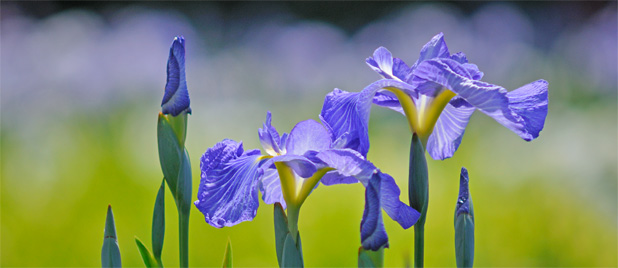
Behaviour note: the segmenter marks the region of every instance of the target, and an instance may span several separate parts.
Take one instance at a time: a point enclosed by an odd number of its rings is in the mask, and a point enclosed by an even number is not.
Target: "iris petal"
[[[286,204],[282,194],[280,179],[277,170],[273,168],[267,168],[262,171],[263,175],[260,181],[259,187],[262,194],[262,198],[266,204],[273,204],[277,202],[281,203],[281,204],[284,209],[286,208]]]
[[[361,241],[363,248],[376,251],[383,246],[388,247],[388,237],[383,223],[382,214],[380,207],[380,181],[379,176],[375,176],[367,182],[365,194],[365,208],[361,224]]]
[[[184,38],[181,36],[177,36],[174,40],[171,46],[167,66],[167,82],[165,87],[165,91],[161,106],[163,114],[170,114],[176,116],[185,110],[190,113],[190,101],[186,82],[185,71],[185,53]]]
[[[460,144],[468,122],[476,108],[468,103],[460,97],[456,97],[450,101],[440,115],[435,125],[432,133],[429,137],[427,143],[427,151],[433,159],[442,160],[452,157],[455,152],[458,148]]]
[[[444,33],[439,33],[432,38],[429,42],[425,44],[421,50],[419,58],[411,68],[413,70],[422,62],[426,60],[437,58],[449,58],[450,53],[446,44],[444,40]]]
[[[198,199],[195,203],[196,207],[204,214],[206,222],[215,227],[232,226],[244,221],[252,220],[256,214],[259,203],[257,189],[258,181],[262,174],[258,169],[261,156],[259,150],[243,151],[242,142],[225,139],[206,151],[201,159],[201,179],[198,194]]]
[[[332,139],[336,140],[343,135],[347,135],[347,143],[344,147],[359,151],[361,155],[366,156],[369,150],[368,127],[370,110],[374,97],[379,90],[388,87],[395,87],[400,89],[413,98],[417,98],[416,92],[412,86],[406,83],[400,81],[389,79],[382,79],[371,84],[360,92],[348,92],[337,89],[334,90],[326,96],[320,116],[321,120],[327,127],[331,131]]]
[[[318,151],[324,149],[330,148],[331,144],[331,137],[325,127],[317,121],[311,119],[300,122],[291,130],[286,142],[286,154],[295,155],[302,155],[310,150]]]
[[[310,177],[317,171],[317,167],[314,163],[304,156],[296,155],[290,155],[286,155],[276,156],[266,161],[263,165],[265,167],[274,167],[274,162],[282,162],[292,169],[298,175],[304,178]]]
[[[363,156],[356,151],[349,149],[333,149],[321,151],[315,156],[328,166],[336,170],[331,172],[338,174],[342,177],[340,180],[345,182],[347,177],[353,177],[360,181],[365,185],[366,185],[371,178],[376,168],[371,162],[365,160]],[[336,178],[331,177],[327,178],[326,182],[322,179],[324,184],[329,185],[335,184]]]
[[[271,114],[268,110],[265,122],[263,124],[263,128],[258,129],[258,133],[261,144],[265,151],[270,155],[278,155],[283,153],[280,148],[281,148],[281,139],[277,131],[271,124]]]
[[[456,207],[456,216],[462,213],[466,213],[471,214],[471,201],[469,197],[469,188],[468,184],[469,180],[468,172],[466,168],[462,166],[460,177],[460,185],[458,199]]]
[[[367,58],[366,63],[375,71],[384,77],[388,79],[393,79],[393,58],[391,52],[387,49],[383,47],[378,47],[374,52],[372,58]]]
[[[437,83],[453,91],[479,110],[493,118],[525,140],[529,141],[537,137],[543,126],[539,123],[544,122],[547,112],[547,82],[540,80],[525,86],[510,94],[502,87],[479,81],[470,79],[467,71],[462,75],[460,70],[464,67],[457,69],[457,63],[453,64],[454,61],[428,60],[420,63],[415,72],[417,78]]]
[[[400,201],[400,190],[392,177],[385,173],[379,172],[373,176],[375,177],[379,177],[380,181],[380,189],[379,193],[381,206],[390,217],[401,225],[406,230],[416,223],[420,216],[420,213],[411,207]]]

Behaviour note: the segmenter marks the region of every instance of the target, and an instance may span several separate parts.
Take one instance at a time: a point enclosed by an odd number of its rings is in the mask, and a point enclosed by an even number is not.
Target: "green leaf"
[[[229,268],[233,267],[232,264],[232,250],[231,241],[228,236],[228,240],[224,256],[222,267],[225,268]]]
[[[152,241],[153,253],[156,260],[161,264],[161,257],[164,240],[165,228],[165,179],[163,179],[156,198],[153,214],[152,227]]]
[[[287,268],[296,267],[304,267],[303,261],[302,259],[302,255],[299,251],[296,244],[292,238],[291,234],[287,234],[283,247],[282,261],[283,265],[280,266]]]
[[[108,206],[104,234],[104,239],[101,256],[102,267],[121,267],[121,258],[119,248],[117,241],[116,231],[113,213],[112,210],[111,205]]]
[[[135,237],[135,241],[137,245],[138,249],[146,267],[150,268],[154,267],[158,267],[158,263],[156,259],[154,258],[152,254],[143,243],[138,239],[140,238]]]
[[[289,232],[288,227],[287,217],[280,203],[275,203],[274,208],[274,219],[275,237],[277,257],[278,263],[281,268],[283,263],[282,261],[282,257],[284,245],[287,236]]]
[[[168,115],[167,117],[168,121],[170,124],[175,133],[181,147],[184,147],[186,136],[187,123],[188,115],[186,111],[183,111],[183,112],[176,116]]]
[[[192,180],[191,165],[188,153],[185,148],[183,151],[183,156],[178,176],[176,194],[176,204],[178,208],[179,212],[184,214],[189,215],[192,202],[191,203],[192,185]]]
[[[472,215],[466,213],[462,213],[458,215],[455,221],[455,239],[456,259],[457,267],[473,267],[474,251],[474,220]]]
[[[421,216],[415,225],[424,225],[427,211],[428,195],[428,172],[425,154],[425,150],[421,141],[415,133],[412,138],[409,160],[409,198],[410,206],[420,212]]]
[[[159,116],[157,130],[159,155],[160,163],[164,176],[173,195],[176,196],[177,185],[177,181],[181,164],[181,159],[183,150],[179,143],[176,135],[166,116],[160,113]]]
[[[376,268],[380,268],[384,266],[384,249],[383,247],[381,248],[377,251],[366,250],[362,247],[359,248],[358,263],[358,267]]]

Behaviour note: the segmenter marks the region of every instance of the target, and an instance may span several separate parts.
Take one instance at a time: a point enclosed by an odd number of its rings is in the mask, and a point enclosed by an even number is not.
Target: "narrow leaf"
[[[165,179],[163,179],[156,198],[153,215],[152,226],[152,241],[153,253],[156,260],[160,263],[161,261],[161,257],[164,240],[165,228]]]
[[[182,152],[182,148],[179,143],[175,133],[166,116],[160,113],[159,116],[157,130],[159,155],[160,163],[164,176],[173,195],[176,196],[177,182],[181,162]]]
[[[138,249],[146,267],[150,268],[154,267],[158,267],[157,261],[152,254],[143,243],[138,239],[140,238],[135,237],[135,241],[137,245]]]
[[[282,257],[284,245],[287,236],[289,232],[288,227],[287,217],[280,203],[276,202],[274,206],[274,219],[275,237],[277,257],[278,263],[281,268],[283,263]]]
[[[282,261],[283,265],[280,266],[287,268],[298,267],[304,267],[304,266],[301,254],[298,249],[296,244],[292,238],[291,234],[288,233],[285,240],[283,248]]]
[[[226,248],[224,255],[223,263],[222,267],[225,268],[229,268],[233,267],[232,262],[232,250],[231,241],[228,237],[228,240]]]
[[[111,205],[108,207],[105,226],[104,235],[104,239],[101,256],[102,267],[121,267],[121,260],[119,248],[117,241],[116,231],[114,219],[112,210]]]
[[[192,185],[192,180],[191,165],[188,153],[185,148],[183,151],[183,156],[179,172],[177,181],[176,198],[176,204],[179,210],[179,212],[184,214],[189,215],[192,202],[191,203]]]

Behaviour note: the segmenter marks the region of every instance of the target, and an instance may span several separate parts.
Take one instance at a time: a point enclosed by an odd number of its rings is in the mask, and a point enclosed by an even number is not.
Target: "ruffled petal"
[[[437,58],[449,58],[450,54],[447,46],[444,40],[444,33],[439,33],[432,38],[429,42],[425,44],[421,50],[419,58],[411,68],[412,70],[416,69],[418,65],[422,62],[426,60]]]
[[[314,163],[304,156],[294,155],[282,155],[280,156],[276,156],[266,161],[263,165],[265,167],[274,167],[274,162],[283,162],[288,166],[298,175],[304,178],[310,177],[317,171],[317,167]]]
[[[381,185],[379,176],[375,176],[367,182],[365,194],[365,207],[361,223],[361,243],[363,248],[376,251],[383,246],[388,248],[388,237],[383,223],[382,214],[380,207],[380,197]]]
[[[450,101],[440,115],[434,127],[433,131],[429,137],[427,143],[427,150],[431,157],[436,160],[443,160],[452,157],[455,152],[458,148],[460,144],[468,122],[476,108],[468,103],[463,99],[459,97],[456,97]]]
[[[547,111],[547,83],[542,80],[527,85],[508,95],[506,90],[502,87],[479,81],[470,79],[470,74],[458,63],[452,60],[426,60],[419,65],[415,72],[415,77],[439,84],[453,91],[479,110],[493,118],[525,140],[529,141],[537,137],[542,127],[539,123],[544,123]]]
[[[333,149],[321,151],[315,156],[327,165],[327,166],[335,169],[327,179],[325,182],[323,177],[322,182],[326,185],[330,185],[340,183],[350,183],[350,177],[354,177],[359,181],[366,185],[376,170],[376,167],[370,162],[365,160],[363,156],[356,151],[349,149]],[[340,178],[335,178],[335,174],[339,174]]]
[[[317,121],[310,119],[311,120],[300,121],[291,131],[286,142],[286,154],[295,155],[302,155],[310,150],[319,151],[325,149],[330,148],[331,144],[331,137],[325,127]]]
[[[174,40],[171,46],[167,66],[167,83],[166,83],[164,95],[161,106],[163,114],[171,114],[175,116],[184,111],[191,112],[190,107],[190,101],[186,83],[185,70],[185,55],[184,38],[181,36],[177,36]]]
[[[416,223],[420,216],[420,213],[413,208],[400,201],[400,190],[395,181],[389,174],[378,172],[372,177],[378,177],[380,181],[380,189],[379,193],[381,206],[390,217],[401,225],[406,230]]]
[[[200,165],[201,171],[201,179],[197,197],[199,199],[193,203],[204,214],[206,222],[215,227],[232,226],[244,221],[252,220],[255,216],[259,205],[257,187],[258,181],[262,175],[259,169],[261,156],[259,150],[243,151],[242,142],[225,139],[206,151],[202,157]]]
[[[387,49],[383,47],[379,47],[379,48],[375,50],[372,58],[367,58],[366,63],[375,71],[383,77],[387,79],[395,79],[404,80],[408,74],[410,70],[408,66],[405,62],[398,58],[393,58],[391,52]]]
[[[282,194],[280,179],[277,170],[273,168],[265,168],[259,184],[259,188],[262,194],[262,198],[265,204],[273,204],[277,202],[281,203],[281,204],[284,209],[286,208],[286,204]],[[264,168],[264,166],[261,167]]]
[[[382,79],[371,84],[360,92],[348,92],[337,89],[330,93],[326,96],[320,116],[321,121],[326,125],[331,134],[333,140],[337,140],[341,136],[346,135],[347,143],[344,148],[349,148],[358,151],[361,155],[366,156],[369,150],[368,127],[370,110],[374,97],[378,91],[386,87],[394,87],[400,89],[413,98],[418,96],[414,88],[410,85],[397,80],[387,79]]]
[[[271,124],[271,113],[269,110],[267,113],[266,119],[263,125],[263,128],[258,129],[258,133],[261,145],[268,154],[273,156],[283,154],[280,148],[285,148],[281,146],[281,139],[277,131]]]

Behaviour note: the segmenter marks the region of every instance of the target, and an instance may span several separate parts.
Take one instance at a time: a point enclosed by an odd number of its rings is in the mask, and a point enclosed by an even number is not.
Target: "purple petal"
[[[469,197],[469,189],[468,184],[469,180],[467,168],[462,167],[460,177],[460,185],[458,198],[456,208],[456,216],[462,213],[470,214],[471,210],[470,209],[470,205],[471,201]]]
[[[335,182],[345,183],[350,181],[349,177],[353,177],[360,181],[365,185],[366,185],[371,178],[376,168],[371,162],[365,160],[363,156],[356,151],[349,149],[333,149],[320,152],[315,156],[328,166],[336,170],[331,172],[339,174],[342,178],[337,179],[333,177],[328,178],[326,182],[322,181],[327,185],[337,184]]]
[[[413,98],[417,97],[415,89],[410,85],[397,80],[387,79],[382,79],[371,84],[360,92],[348,92],[337,89],[327,95],[320,115],[321,120],[327,127],[331,134],[333,141],[344,135],[347,135],[347,143],[344,148],[349,148],[358,151],[361,155],[366,156],[369,150],[368,127],[370,110],[374,97],[378,91],[386,87],[394,87],[400,89]]]
[[[184,38],[181,36],[177,36],[174,40],[171,46],[167,66],[167,83],[166,83],[164,95],[161,106],[163,114],[171,114],[175,116],[186,110],[189,114],[191,112],[190,107],[190,101],[186,83],[185,70],[185,55]]]
[[[277,131],[271,124],[271,114],[269,110],[267,113],[266,119],[263,125],[263,128],[258,129],[258,133],[261,145],[268,154],[273,156],[282,154],[283,153],[280,148],[282,148],[281,144],[281,139]]]
[[[425,44],[421,50],[419,59],[415,63],[410,69],[416,69],[418,65],[422,62],[426,60],[437,58],[449,58],[450,53],[447,46],[445,42],[443,33],[439,33],[432,38],[427,44]]]
[[[461,65],[451,60],[427,60],[420,64],[415,71],[416,79],[422,79],[439,84],[455,92],[469,103],[484,113],[490,116],[525,140],[530,141],[538,136],[547,113],[547,83],[542,80],[527,85],[508,96],[506,89],[499,86],[475,80],[469,79],[470,75]]]
[[[381,185],[379,176],[375,176],[367,183],[365,194],[365,207],[361,223],[361,241],[363,248],[376,251],[383,246],[388,248],[388,237],[383,223],[382,214],[380,207],[380,189]]]
[[[262,198],[266,204],[273,204],[277,202],[281,203],[281,204],[284,209],[286,208],[286,204],[282,194],[280,179],[277,170],[273,168],[267,168],[262,170],[264,176],[262,176],[259,184],[259,188],[262,194]],[[264,168],[264,166],[261,167]]]
[[[293,170],[298,175],[304,178],[310,177],[317,171],[317,167],[310,160],[303,156],[295,155],[290,155],[286,155],[276,156],[266,161],[263,165],[265,167],[270,167],[276,162],[283,162]]]
[[[388,91],[380,91],[375,94],[375,95],[373,99],[373,103],[379,106],[388,108],[389,109],[393,110],[400,113],[405,116],[405,114],[401,105],[398,99],[397,98],[392,92]]]
[[[389,79],[393,79],[393,58],[391,52],[387,49],[383,47],[378,47],[374,52],[372,58],[367,58],[366,63],[375,71],[385,78]]]
[[[206,222],[215,227],[232,226],[244,221],[252,220],[256,214],[259,203],[257,189],[257,184],[262,172],[258,171],[261,156],[259,150],[254,150],[243,152],[242,142],[225,139],[206,151],[202,157],[200,165],[201,171],[201,179],[197,197],[199,199],[193,203],[204,214]]]
[[[295,155],[302,155],[310,150],[319,151],[325,149],[330,148],[331,144],[331,138],[326,128],[317,121],[311,119],[309,120],[301,121],[292,129],[286,143],[286,154]]]
[[[400,224],[406,230],[416,223],[420,216],[420,213],[411,207],[400,201],[400,190],[395,181],[391,176],[385,173],[379,172],[373,176],[375,177],[379,177],[380,181],[380,189],[379,193],[381,206],[391,218]]]
[[[435,125],[432,133],[429,137],[427,143],[427,150],[431,157],[436,160],[443,160],[452,157],[454,153],[458,148],[460,144],[468,122],[471,116],[476,109],[460,97],[454,97],[447,105],[440,115]]]

